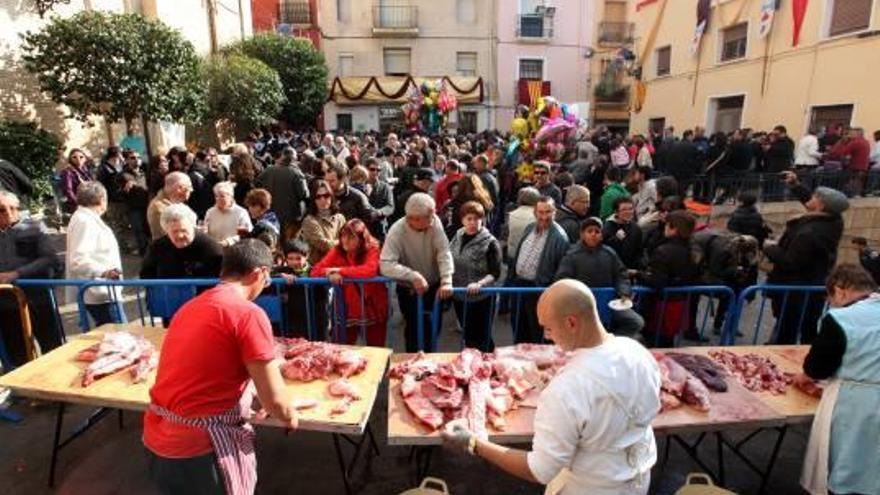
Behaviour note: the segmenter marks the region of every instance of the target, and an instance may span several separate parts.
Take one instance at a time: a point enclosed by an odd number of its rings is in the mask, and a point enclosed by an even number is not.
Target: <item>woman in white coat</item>
[[[77,190],[77,208],[71,218],[68,228],[66,248],[66,271],[65,278],[81,280],[118,280],[122,278],[122,264],[118,243],[114,233],[101,218],[107,208],[107,191],[99,181],[90,181],[80,185]],[[98,286],[88,289],[84,295],[84,301],[88,312],[97,326],[109,323],[124,322],[124,314],[121,310],[121,287]],[[68,301],[76,301],[77,287],[68,287],[67,292]]]

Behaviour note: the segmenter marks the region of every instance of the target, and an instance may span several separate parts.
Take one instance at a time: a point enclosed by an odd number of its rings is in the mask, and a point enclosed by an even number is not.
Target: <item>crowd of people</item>
[[[783,285],[826,285],[833,310],[823,317],[823,295],[796,293],[772,298],[777,325],[773,343],[815,342],[803,369],[817,380],[844,373],[871,380],[860,352],[875,345],[876,337],[863,332],[876,312],[875,281],[862,269],[847,264],[834,269],[849,200],[846,193],[804,180],[803,166],[828,166],[836,160],[858,173],[879,155],[866,150],[858,128],[836,141],[833,129],[820,138],[808,133],[796,147],[781,125],[766,135],[743,131],[706,138],[698,127],[676,140],[670,127],[660,136],[622,138],[603,129],[587,132],[568,144],[563,156],[545,157],[513,146],[495,131],[465,136],[342,135],[264,131],[220,154],[212,147],[193,153],[178,147],[144,165],[136,152],[112,147],[96,162],[75,148],[60,178],[68,220],[65,259],[59,261],[43,223],[20,215],[20,198],[9,190],[0,193],[0,283],[59,276],[75,280],[120,280],[124,275],[122,251],[141,254],[140,279],[220,278],[220,285],[205,289],[170,320],[144,432],[152,476],[164,492],[230,483],[228,459],[251,463],[234,481],[249,493],[256,482],[251,439],[237,406],[225,413],[194,400],[193,390],[213,390],[217,404],[236,403],[250,377],[267,412],[295,429],[298,417],[284,394],[267,316],[252,304],[276,277],[284,279],[283,300],[291,332],[355,344],[361,332],[367,345],[386,346],[390,302],[385,284],[369,280],[381,275],[395,281],[407,352],[432,348],[434,335],[416,330],[441,324],[431,319],[434,304],[453,307],[466,346],[492,351],[494,315],[509,311],[517,342],[541,342],[546,337],[572,353],[572,361],[541,395],[535,420],[535,440],[531,453],[504,448],[477,437],[463,425],[444,432],[445,442],[525,479],[553,485],[561,468],[568,467],[566,494],[596,488],[597,479],[612,493],[645,493],[656,450],[650,423],[659,411],[659,376],[653,357],[627,335],[668,346],[679,333],[696,340],[696,305],[687,297],[660,298],[657,291],[634,302],[634,285],[656,289],[705,284],[729,286],[736,293],[758,281],[758,259],[763,256],[774,265],[766,281]],[[693,200],[707,195],[696,186],[689,197],[690,178],[699,173],[734,173],[745,169],[776,173],[806,210],[774,234],[761,218],[755,191],[738,191],[736,208],[724,229],[698,221]],[[28,286],[36,340],[44,351],[61,344],[47,291]],[[96,285],[84,293],[85,308],[96,324],[122,320],[120,288]],[[501,285],[536,289],[502,302],[498,312],[487,288]],[[584,427],[606,426],[595,438],[627,444],[601,451],[573,439],[593,437]],[[2,335],[16,363],[28,358],[14,331]],[[326,277],[338,292],[295,284],[301,277]],[[828,479],[836,489],[864,482],[836,469]],[[865,267],[880,265],[863,238],[857,240]],[[845,381],[832,402],[858,400]],[[607,472],[594,471],[596,455],[612,457]],[[589,288],[609,288],[614,294],[614,305]],[[719,332],[725,322],[724,299],[713,323]],[[836,459],[858,455],[854,447],[833,452]],[[16,318],[13,307],[2,305],[0,319]],[[214,437],[243,433],[228,445]],[[862,445],[852,436],[846,445]]]
[[[669,342],[678,332],[696,340],[695,306],[685,297],[661,301],[649,295],[632,305],[635,284],[657,289],[702,284],[725,285],[737,292],[757,281],[760,252],[775,265],[767,281],[786,284],[821,284],[834,263],[848,201],[842,192],[822,186],[811,191],[799,169],[837,160],[861,170],[879,156],[877,147],[865,154],[860,130],[852,128],[844,139],[835,127],[819,138],[810,132],[795,146],[781,125],[766,134],[744,130],[707,138],[699,126],[676,139],[670,127],[661,135],[622,137],[601,128],[583,133],[553,159],[513,146],[498,132],[454,136],[342,135],[271,130],[256,133],[222,153],[211,147],[193,152],[177,147],[144,163],[136,151],[111,147],[96,161],[81,149],[72,150],[60,175],[64,207],[69,216],[66,257],[63,263],[41,258],[42,276],[64,275],[71,279],[122,279],[122,251],[143,255],[139,278],[213,278],[219,275],[223,249],[250,237],[263,241],[275,255],[274,275],[291,281],[304,276],[327,277],[333,282],[386,276],[397,281],[397,297],[405,323],[406,349],[418,350],[418,318],[431,329],[430,311],[435,300],[454,308],[467,345],[491,351],[495,299],[481,289],[503,284],[512,287],[545,287],[562,278],[578,279],[591,287],[610,287],[623,304],[603,314],[613,332]],[[792,195],[805,203],[807,213],[790,221],[775,241],[756,207],[756,192],[741,191],[726,230],[699,223],[688,208],[688,180],[698,173],[746,170],[780,172]],[[368,283],[343,287],[345,339],[353,342],[360,332],[369,344],[385,344],[389,302],[382,283]],[[543,337],[536,310],[538,292],[501,300],[501,313],[510,312],[517,342],[539,342]],[[808,322],[819,318],[821,296],[773,306],[781,322],[776,342],[789,343],[799,338],[800,308],[806,307]],[[111,289],[94,287],[85,292],[86,309],[97,324],[121,318]],[[306,335],[305,289],[291,284],[283,290],[290,330]],[[340,339],[331,334],[328,291],[313,287],[309,298],[315,309],[312,336]],[[58,343],[49,336],[54,321],[38,321],[40,345],[48,349]],[[7,257],[3,281],[11,281],[21,260]],[[726,300],[714,320],[716,332],[723,329]],[[424,297],[424,315],[417,314],[416,296]],[[805,326],[801,338],[808,341],[815,333]],[[40,233],[44,227],[30,224],[22,229]],[[4,202],[11,206],[19,201],[7,192]],[[426,335],[420,346],[430,349],[432,336]],[[453,295],[453,286],[467,290]]]

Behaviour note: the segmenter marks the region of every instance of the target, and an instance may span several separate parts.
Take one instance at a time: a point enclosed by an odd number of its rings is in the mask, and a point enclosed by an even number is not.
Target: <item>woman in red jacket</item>
[[[380,251],[379,244],[371,235],[363,222],[358,219],[352,219],[345,224],[340,232],[340,241],[311,271],[312,277],[326,277],[335,285],[340,285],[343,279],[365,279],[379,276],[379,265]],[[387,289],[383,283],[347,283],[342,285],[346,310],[346,340],[348,344],[354,344],[362,327],[366,329],[366,340],[368,346],[385,347],[388,313]],[[341,335],[337,334],[333,340],[341,340]]]

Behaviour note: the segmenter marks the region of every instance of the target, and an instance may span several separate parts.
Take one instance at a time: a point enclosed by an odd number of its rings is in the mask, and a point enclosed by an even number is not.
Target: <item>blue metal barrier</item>
[[[42,287],[46,288],[52,306],[56,316],[57,328],[58,336],[61,342],[66,342],[66,333],[63,327],[63,320],[59,308],[54,288],[59,287],[76,287],[77,289],[94,280],[78,279],[19,279],[14,282],[14,285],[22,287]],[[88,315],[84,306],[78,304],[77,310],[80,328],[84,330],[88,328]]]
[[[794,294],[802,296],[798,321],[797,339],[800,339],[801,330],[805,322],[804,320],[810,301],[818,295],[824,295],[826,291],[825,286],[797,285],[756,285],[745,288],[739,295],[736,306],[732,312],[734,318],[730,325],[726,325],[722,340],[722,345],[735,345],[736,330],[740,329],[742,316],[749,299],[760,293],[762,295],[752,338],[751,345],[757,345],[758,340],[762,325],[768,294],[781,300],[779,308],[780,316],[785,315],[788,308],[790,297]],[[775,321],[769,342],[775,342],[783,319],[779,317]],[[828,307],[826,302],[823,312]]]
[[[699,325],[698,335],[702,339],[705,331],[705,327],[710,313],[714,312],[713,297],[726,298],[730,302],[729,307],[735,307],[736,295],[730,287],[718,285],[670,287],[661,290],[660,313],[656,318],[656,324],[654,330],[655,346],[659,346],[662,332],[661,325],[665,324],[666,311],[670,299],[679,299],[686,296],[685,309],[682,313],[678,330],[673,341],[673,345],[677,346],[680,340],[680,333],[682,329],[687,329],[690,325],[690,319],[692,315],[703,322]],[[710,298],[701,318],[699,316],[699,299],[702,295]],[[697,296],[696,305],[692,310],[692,296]],[[725,318],[725,325],[730,325],[730,318]]]

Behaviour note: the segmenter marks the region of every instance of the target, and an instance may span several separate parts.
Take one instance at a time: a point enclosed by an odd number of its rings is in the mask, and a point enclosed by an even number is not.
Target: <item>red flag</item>
[[[808,2],[808,0],[792,0],[793,18],[793,39],[792,46],[797,46],[799,43],[799,39],[801,28],[803,24]]]

